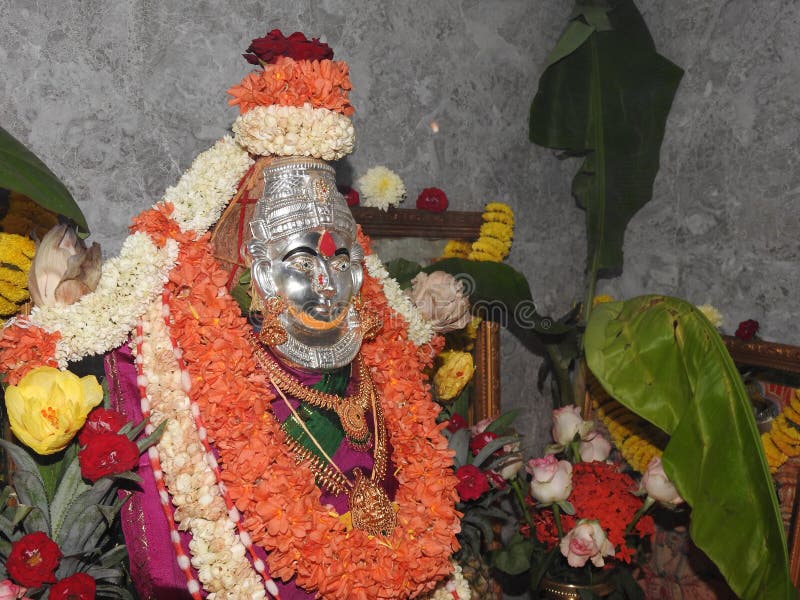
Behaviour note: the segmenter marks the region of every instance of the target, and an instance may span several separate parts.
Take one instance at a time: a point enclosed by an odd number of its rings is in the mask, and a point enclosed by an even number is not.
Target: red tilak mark
[[[326,257],[333,256],[336,250],[336,245],[333,239],[331,233],[325,230],[319,240],[318,247],[319,253]]]
[[[324,279],[322,274],[319,274],[318,277],[318,282],[321,287],[324,283]]]

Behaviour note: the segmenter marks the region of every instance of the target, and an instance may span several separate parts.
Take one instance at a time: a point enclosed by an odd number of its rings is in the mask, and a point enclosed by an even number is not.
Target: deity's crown
[[[337,232],[343,236],[348,246],[354,245],[356,233],[356,223],[344,198],[335,185],[335,170],[323,160],[304,157],[280,157],[273,160],[263,171],[265,185],[263,193],[257,204],[250,223],[251,231],[254,239],[276,245],[301,231],[316,229]]]

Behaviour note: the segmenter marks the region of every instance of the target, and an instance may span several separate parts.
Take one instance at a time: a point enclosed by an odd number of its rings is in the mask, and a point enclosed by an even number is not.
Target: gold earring
[[[380,316],[376,311],[366,308],[360,296],[358,296],[354,302],[354,306],[359,316],[363,338],[368,341],[374,339],[383,326],[383,322]]]
[[[264,301],[264,317],[261,329],[258,334],[259,340],[267,346],[277,346],[285,343],[288,339],[288,335],[286,331],[279,321],[279,317],[286,307],[286,303],[284,299],[279,296],[271,296]]]

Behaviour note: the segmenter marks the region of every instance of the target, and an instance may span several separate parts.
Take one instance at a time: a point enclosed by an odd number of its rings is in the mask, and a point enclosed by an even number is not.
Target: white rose
[[[648,496],[657,501],[674,506],[684,502],[673,483],[668,478],[663,468],[661,457],[655,456],[648,464],[640,483],[640,491],[645,490]]]
[[[596,567],[601,567],[605,564],[603,556],[614,556],[614,546],[609,542],[605,533],[596,520],[581,519],[571,531],[563,537],[560,543],[560,551],[567,559],[569,565],[573,567],[583,567],[587,561],[591,560]]]
[[[422,272],[412,279],[411,299],[425,318],[430,322],[434,331],[444,333],[464,328],[471,320],[469,301],[463,291],[462,284],[451,274],[441,271],[435,271],[429,274]]]
[[[554,441],[558,444],[565,446],[571,443],[578,434],[582,436],[588,433],[594,426],[592,422],[583,420],[581,414],[580,408],[575,405],[568,405],[554,410],[552,414],[553,424],[552,433]]]
[[[557,460],[555,456],[551,454],[543,458],[529,460],[526,470],[533,476],[530,486],[532,496],[541,503],[551,503],[566,500],[572,491],[572,464],[564,460]]]
[[[611,451],[611,444],[603,435],[598,432],[594,431],[586,435],[581,441],[579,447],[580,459],[586,462],[605,461],[608,457]]]

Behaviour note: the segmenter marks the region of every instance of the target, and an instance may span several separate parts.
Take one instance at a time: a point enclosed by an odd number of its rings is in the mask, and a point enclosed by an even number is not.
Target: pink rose
[[[461,282],[452,275],[443,271],[435,271],[429,274],[422,272],[414,277],[410,294],[411,300],[423,315],[431,324],[432,329],[439,333],[446,333],[464,328],[471,320],[469,299],[465,293]]]
[[[540,503],[552,503],[567,500],[572,490],[572,464],[564,460],[557,460],[555,456],[551,454],[543,458],[529,460],[526,470],[533,476],[530,486],[532,496]]]
[[[641,480],[640,485],[640,491],[645,490],[648,496],[657,501],[674,506],[683,503],[684,499],[680,495],[672,482],[670,481],[663,468],[661,457],[655,456],[648,464]]]
[[[0,582],[0,600],[30,600],[28,597],[24,596],[27,588],[14,584],[10,579],[6,579]]]
[[[611,451],[611,444],[603,435],[598,432],[594,431],[586,435],[579,444],[579,451],[581,460],[585,462],[604,461],[607,459]]]
[[[580,408],[575,405],[568,405],[554,410],[552,414],[553,424],[552,433],[554,441],[558,444],[565,446],[571,443],[578,434],[583,435],[592,429],[593,423],[582,419]]]
[[[605,564],[603,556],[614,556],[614,546],[609,542],[605,533],[598,521],[581,519],[571,531],[563,537],[560,543],[560,551],[567,559],[569,565],[573,567],[583,567],[589,559],[596,567],[601,567]]]

